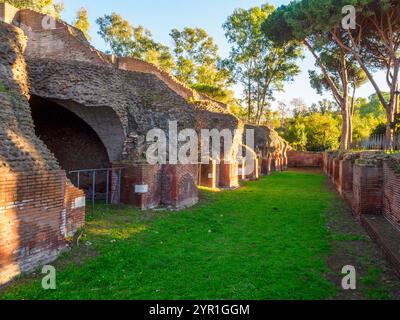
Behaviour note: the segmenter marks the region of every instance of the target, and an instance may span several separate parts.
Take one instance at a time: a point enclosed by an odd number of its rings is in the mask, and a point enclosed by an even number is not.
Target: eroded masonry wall
[[[383,215],[394,225],[400,229],[400,175],[399,171],[400,165],[399,159],[381,152],[374,152],[346,153],[342,154],[331,152],[326,152],[323,157],[323,170],[330,178],[344,198],[352,208],[354,214],[359,216],[368,215]]]
[[[389,159],[383,163],[383,179],[384,183],[383,192],[383,214],[394,224],[400,227],[400,178],[399,163],[395,161]]]
[[[27,69],[23,54],[26,46],[26,37],[20,29],[0,22],[0,102],[1,106],[0,119],[0,284],[5,283],[22,272],[32,271],[40,265],[54,260],[60,251],[66,248],[66,236],[72,234],[84,224],[84,201],[83,194],[69,183],[66,178],[65,172],[61,170],[55,158],[40,139],[35,135],[34,126],[29,107],[28,98],[29,88],[27,78]]]

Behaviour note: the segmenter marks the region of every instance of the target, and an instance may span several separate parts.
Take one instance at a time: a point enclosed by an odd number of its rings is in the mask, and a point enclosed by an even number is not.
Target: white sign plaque
[[[144,193],[148,193],[149,189],[149,186],[147,185],[135,185],[135,193],[143,194]]]

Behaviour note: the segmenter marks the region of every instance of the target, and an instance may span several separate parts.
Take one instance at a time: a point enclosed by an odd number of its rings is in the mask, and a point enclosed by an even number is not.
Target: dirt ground
[[[340,300],[354,300],[389,299],[400,300],[400,279],[396,274],[377,245],[371,239],[366,232],[357,218],[352,215],[351,209],[340,196],[336,191],[331,182],[327,178],[326,187],[330,189],[337,194],[337,196],[328,212],[328,227],[333,234],[331,242],[333,253],[328,259],[328,266],[331,271],[328,276],[330,280],[334,282],[339,289],[339,293],[336,298]],[[357,290],[351,291],[343,290],[341,283],[344,275],[341,275],[342,268],[347,265],[356,267],[357,277]]]

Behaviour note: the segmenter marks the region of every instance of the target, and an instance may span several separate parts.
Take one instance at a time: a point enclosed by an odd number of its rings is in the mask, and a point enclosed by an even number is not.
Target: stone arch
[[[117,162],[121,160],[125,139],[125,135],[123,127],[119,117],[111,107],[103,106],[85,106],[76,102],[56,99],[48,99],[37,96],[33,96],[31,100],[35,103],[40,100],[60,106],[72,113],[86,123],[98,136],[105,148],[110,162]]]
[[[111,162],[115,162],[121,160],[125,139],[125,135],[122,123],[119,117],[113,108],[106,106],[85,106],[72,101],[52,100],[58,104],[59,104],[75,114],[89,125],[97,134],[103,143],[107,150],[108,155]]]
[[[84,169],[98,169],[109,165],[110,162],[106,148],[94,130],[83,120],[67,109],[48,100],[37,98],[30,99],[30,105],[32,116],[34,122],[36,135],[42,140],[49,150],[53,153],[61,168],[67,172]]]

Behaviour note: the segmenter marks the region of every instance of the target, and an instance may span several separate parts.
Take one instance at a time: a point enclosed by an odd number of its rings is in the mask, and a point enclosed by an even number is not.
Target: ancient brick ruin
[[[292,150],[288,152],[289,164],[288,162],[289,167],[295,168],[302,167],[322,167],[322,163],[323,159],[322,153],[314,152],[306,152]]]
[[[348,205],[355,217],[359,219],[369,234],[377,243],[395,268],[396,272],[400,275],[400,254],[398,250],[398,241],[400,234],[400,159],[393,155],[389,155],[381,151],[349,152],[329,152],[319,153],[291,151],[288,153],[289,159],[289,167],[296,168],[321,168],[331,181]]]
[[[325,152],[323,155],[323,170],[330,178],[351,208],[354,215],[358,217],[370,235],[381,247],[388,259],[395,268],[396,272],[400,275],[400,256],[397,245],[399,237],[400,225],[400,191],[399,187],[400,181],[400,160],[396,157],[380,151],[370,151],[351,153]]]
[[[72,184],[69,171],[81,169],[116,168],[122,172],[119,195],[116,200],[141,209],[153,208],[163,205],[178,209],[196,204],[198,200],[198,185],[213,188],[237,188],[241,179],[257,179],[260,175],[287,168],[289,146],[272,130],[266,127],[247,126],[230,112],[226,106],[192,90],[156,67],[137,59],[108,56],[92,47],[80,31],[58,19],[51,28],[44,28],[43,23],[49,17],[30,10],[17,10],[6,3],[0,5],[0,275],[1,285],[22,272],[29,272],[41,265],[55,260],[59,252],[67,248],[67,239],[73,236],[85,224],[85,192]],[[145,138],[148,131],[156,127],[168,132],[169,121],[176,121],[179,131],[187,128],[229,130],[234,136],[232,149],[206,164],[179,164],[149,165],[144,157],[148,146]],[[249,150],[243,138],[245,129],[255,129],[255,150]],[[239,163],[235,160],[240,149],[248,156]],[[116,177],[112,176],[109,183],[111,189]],[[244,170],[253,167],[255,171]]]

